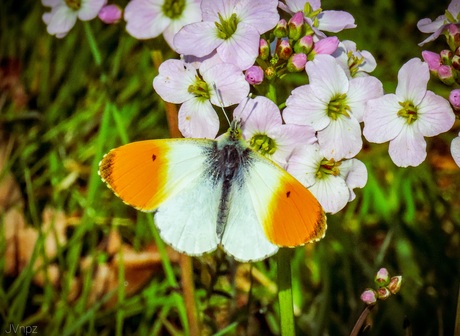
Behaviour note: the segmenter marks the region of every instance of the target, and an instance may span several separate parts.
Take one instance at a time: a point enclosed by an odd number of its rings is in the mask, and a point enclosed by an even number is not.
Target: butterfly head
[[[233,141],[238,141],[242,139],[242,130],[241,132],[242,121],[239,119],[235,119],[231,121],[230,127],[227,133],[228,134],[228,138]]]

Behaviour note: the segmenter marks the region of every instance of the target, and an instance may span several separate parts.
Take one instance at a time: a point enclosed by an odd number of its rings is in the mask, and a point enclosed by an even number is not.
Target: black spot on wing
[[[152,154],[152,161],[155,161],[156,159],[156,155],[154,154]]]
[[[286,193],[286,197],[289,198],[291,193],[292,192],[288,191]]]

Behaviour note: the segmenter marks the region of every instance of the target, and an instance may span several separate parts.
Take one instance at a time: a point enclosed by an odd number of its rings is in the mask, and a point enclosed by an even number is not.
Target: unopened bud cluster
[[[442,50],[438,53],[426,50],[422,52],[422,56],[425,62],[428,64],[431,74],[436,77],[446,85],[451,86],[460,84],[460,32],[459,27],[455,24],[451,24],[446,27],[444,33],[449,49]],[[454,89],[451,93],[449,99],[455,111],[459,111],[460,109],[459,89]]]
[[[401,287],[402,280],[402,276],[396,276],[390,277],[389,273],[386,268],[381,268],[377,273],[374,280],[377,287],[376,289],[367,288],[361,295],[361,299],[364,303],[368,305],[372,305],[376,304],[377,300],[385,300],[393,294],[398,293]]]
[[[307,61],[312,60],[316,54],[320,53],[325,54],[331,54],[337,49],[339,41],[336,37],[329,37],[319,40],[314,37],[314,32],[310,26],[306,21],[304,12],[300,11],[292,16],[288,21],[281,19],[273,31],[269,38],[261,38],[259,46],[259,54],[257,63],[263,71],[264,78],[269,80],[282,76],[288,72],[299,72],[304,70]],[[258,85],[262,83],[259,75],[257,81],[253,82],[247,75],[248,82],[253,85]],[[272,45],[272,50],[269,49]]]

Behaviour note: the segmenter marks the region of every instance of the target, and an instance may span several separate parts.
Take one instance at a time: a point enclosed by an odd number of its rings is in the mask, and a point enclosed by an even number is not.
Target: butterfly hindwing
[[[243,167],[243,192],[235,193],[235,188],[232,194],[229,212],[229,218],[223,240],[224,248],[237,257],[248,256],[253,253],[250,260],[262,259],[276,252],[273,246],[292,247],[319,240],[323,237],[326,229],[326,222],[325,215],[320,205],[310,191],[284,170],[272,162],[255,152],[251,152],[249,167]],[[251,251],[241,252],[241,256],[236,254],[240,246],[251,246]],[[239,232],[245,233],[238,236],[247,241],[234,241],[230,235]],[[242,209],[252,216],[238,216]],[[240,218],[244,218],[250,222],[244,222]],[[258,225],[259,230],[255,229]]]
[[[211,181],[204,176],[206,155],[203,153],[214,146],[215,141],[200,139],[170,139],[166,140],[150,140],[131,143],[113,150],[108,153],[101,162],[99,172],[102,178],[117,195],[126,203],[142,211],[155,211],[155,223],[159,229],[161,237],[169,244],[179,251],[185,252],[192,255],[198,255],[215,249],[218,243],[216,233],[216,221],[221,190],[217,187],[210,185]]]

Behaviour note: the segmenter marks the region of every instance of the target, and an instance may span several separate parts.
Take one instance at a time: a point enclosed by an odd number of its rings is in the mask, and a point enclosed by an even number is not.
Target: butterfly
[[[258,261],[275,254],[279,247],[293,247],[320,240],[326,233],[326,216],[320,204],[307,188],[274,162],[251,149],[242,137],[241,121],[233,120],[227,133],[217,140],[188,138],[149,140],[130,143],[112,150],[104,156],[99,166],[99,174],[108,187],[127,204],[146,212],[154,212],[154,220],[164,241],[180,252],[195,256],[214,251],[220,244],[225,252],[241,262]]]

